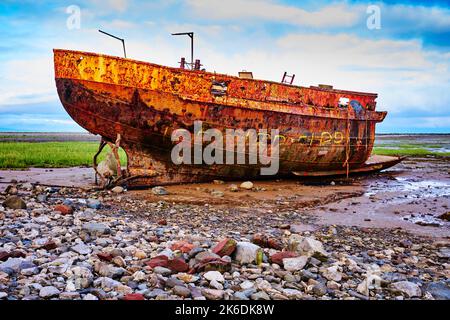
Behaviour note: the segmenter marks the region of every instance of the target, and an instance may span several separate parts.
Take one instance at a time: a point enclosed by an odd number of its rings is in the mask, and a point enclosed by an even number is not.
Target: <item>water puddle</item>
[[[407,178],[399,177],[395,177],[392,183],[388,183],[388,185],[381,188],[374,188],[364,194],[366,197],[374,196],[380,192],[401,193],[401,198],[410,199],[450,196],[450,182],[445,182],[433,180],[427,180],[415,181]]]
[[[414,223],[418,225],[425,226],[438,227],[446,225],[447,223],[442,220],[431,215],[420,214],[418,215],[407,215],[402,218],[403,220],[408,221]]]

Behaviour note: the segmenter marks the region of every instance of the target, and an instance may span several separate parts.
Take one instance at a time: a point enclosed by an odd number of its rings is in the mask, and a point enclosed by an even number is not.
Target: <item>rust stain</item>
[[[183,127],[193,133],[193,123],[197,120],[203,121],[204,129],[215,128],[223,132],[227,129],[280,129],[280,165],[279,176],[292,176],[293,172],[319,172],[340,171],[347,163],[350,168],[360,168],[369,157],[373,146],[375,134],[375,124],[385,118],[386,112],[375,112],[377,94],[338,90],[327,87],[300,87],[273,82],[235,77],[227,75],[162,66],[155,64],[91,53],[63,50],[54,50],[55,76],[58,93],[63,106],[75,121],[91,133],[101,135],[106,141],[114,142],[120,134],[121,144],[128,156],[128,175],[138,177],[128,182],[132,185],[143,186],[159,184],[208,181],[214,179],[258,178],[260,165],[174,165],[169,156],[174,144],[170,139],[172,131]],[[351,107],[339,107],[340,98],[357,101],[362,108],[358,110]]]

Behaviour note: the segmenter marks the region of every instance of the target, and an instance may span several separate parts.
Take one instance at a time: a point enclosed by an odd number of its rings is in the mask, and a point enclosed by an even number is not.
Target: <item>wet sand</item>
[[[242,181],[218,183],[189,184],[164,187],[171,193],[166,196],[155,196],[148,190],[133,190],[127,193],[125,197],[148,200],[156,202],[163,200],[169,203],[206,206],[237,210],[242,214],[261,219],[270,218],[272,214],[285,213],[286,222],[298,230],[313,230],[322,226],[337,225],[390,229],[400,228],[413,234],[443,239],[450,238],[450,222],[437,218],[443,214],[449,212],[450,200],[450,161],[445,159],[428,157],[430,158],[411,158],[392,168],[376,174],[334,179],[297,179],[254,182],[254,190],[233,192],[229,190],[232,183],[239,185]],[[23,171],[13,170],[0,170],[0,192],[4,189],[12,179],[23,182],[74,187],[88,187],[93,185],[94,177],[92,168],[69,168],[65,169],[32,169]],[[212,195],[212,191],[222,191],[224,195],[219,197]],[[308,219],[297,219],[298,214]]]

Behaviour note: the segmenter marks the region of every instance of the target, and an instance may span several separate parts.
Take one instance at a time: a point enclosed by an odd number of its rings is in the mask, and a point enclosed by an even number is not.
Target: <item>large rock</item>
[[[236,248],[234,257],[237,262],[241,264],[247,264],[254,263],[258,264],[262,263],[263,257],[263,250],[258,246],[252,243],[248,242],[238,242]]]
[[[285,270],[292,272],[298,271],[303,269],[308,261],[308,257],[306,256],[299,256],[301,257],[285,258],[282,260],[283,264]]]
[[[97,172],[102,176],[106,178],[112,177],[117,175],[117,161],[112,152],[110,150],[107,155],[105,160],[101,161],[98,165],[97,168]]]
[[[3,207],[13,209],[26,209],[27,207],[26,203],[19,197],[14,195],[7,198],[3,203]]]
[[[220,257],[225,256],[231,256],[234,251],[235,251],[237,243],[234,239],[228,238],[226,238],[219,242],[212,250],[212,252],[220,256]]]
[[[325,262],[328,258],[329,254],[325,251],[321,242],[315,239],[308,237],[303,237],[294,233],[289,239],[288,247],[290,251],[298,252],[301,255],[306,255],[318,259]]]
[[[422,293],[420,287],[416,284],[412,282],[408,281],[399,281],[401,282],[396,282],[391,284],[390,286],[393,291],[398,292],[410,298],[415,297],[421,297]]]

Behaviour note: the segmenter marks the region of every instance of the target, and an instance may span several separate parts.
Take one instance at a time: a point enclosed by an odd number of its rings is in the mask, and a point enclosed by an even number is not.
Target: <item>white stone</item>
[[[206,279],[210,281],[216,280],[215,281],[223,283],[225,280],[223,276],[220,272],[216,271],[208,271],[203,275],[205,279]]]
[[[250,281],[247,280],[243,282],[240,285],[240,287],[244,290],[250,289],[254,287],[254,283]]]
[[[308,237],[303,237],[294,233],[289,239],[289,249],[292,251],[297,252],[303,255],[306,255],[314,257],[320,260],[326,260],[329,255],[323,248],[323,244],[319,241],[315,239]]]
[[[114,193],[122,193],[124,190],[124,188],[120,186],[117,186],[113,188],[110,190]]]
[[[241,182],[240,188],[248,190],[251,190],[253,187],[254,186],[252,182],[251,181],[247,181],[242,183]]]
[[[217,281],[216,280],[212,280],[211,282],[210,280],[210,286],[215,289],[221,290],[223,289],[223,285]]]
[[[301,257],[285,258],[282,260],[283,262],[284,269],[288,271],[293,272],[301,270],[304,268],[308,260],[308,257],[306,256],[299,256]]]
[[[83,297],[83,300],[99,300],[97,297],[92,294],[89,293],[87,294]]]
[[[259,255],[261,258],[263,253],[261,248],[258,246],[252,243],[248,242],[238,242],[236,247],[235,254],[235,259],[238,263],[243,264],[255,263]]]

